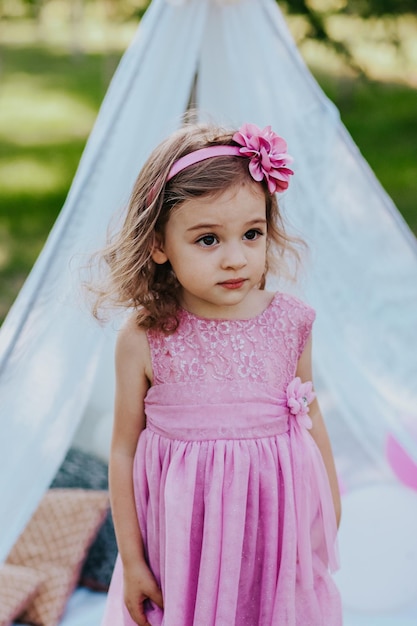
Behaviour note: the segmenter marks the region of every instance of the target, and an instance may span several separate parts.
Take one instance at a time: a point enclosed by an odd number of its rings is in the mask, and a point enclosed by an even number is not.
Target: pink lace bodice
[[[282,293],[276,293],[268,307],[256,317],[246,320],[221,320],[200,318],[184,310],[180,311],[180,323],[176,333],[167,336],[157,331],[149,331],[148,336],[151,353],[155,386],[167,383],[204,383],[223,382],[266,383],[285,388],[294,377],[298,359],[302,352],[310,333],[315,314],[313,309],[293,296]]]

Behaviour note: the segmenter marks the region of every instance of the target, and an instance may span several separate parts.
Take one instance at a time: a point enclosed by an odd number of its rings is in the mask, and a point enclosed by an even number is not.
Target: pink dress
[[[342,624],[340,596],[328,571],[337,568],[335,516],[326,472],[320,452],[308,431],[305,388],[295,379],[297,362],[309,337],[315,314],[311,308],[292,296],[278,292],[264,312],[250,320],[210,320],[181,311],[179,329],[169,337],[155,331],[148,332],[155,381],[145,399],[147,426],[140,436],[134,466],[134,483],[138,518],[151,568],[163,591],[164,611],[150,606],[147,615],[151,626],[338,626]],[[110,589],[103,626],[135,626],[123,605],[121,560],[117,561]]]

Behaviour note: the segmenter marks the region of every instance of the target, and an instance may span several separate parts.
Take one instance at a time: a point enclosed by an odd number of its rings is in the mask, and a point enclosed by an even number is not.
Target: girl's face
[[[230,188],[219,195],[188,200],[172,212],[166,225],[163,240],[157,243],[152,255],[154,262],[161,264],[169,261],[181,286],[180,303],[187,310],[202,317],[223,318],[248,318],[254,313],[250,308],[254,306],[253,289],[259,285],[265,270],[266,261],[267,228],[265,198],[261,185],[250,182]]]

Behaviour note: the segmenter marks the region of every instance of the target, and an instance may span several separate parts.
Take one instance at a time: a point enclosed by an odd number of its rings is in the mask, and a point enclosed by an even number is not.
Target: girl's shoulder
[[[131,314],[125,321],[118,333],[116,344],[116,364],[123,362],[127,363],[136,370],[143,370],[148,377],[151,371],[150,351],[147,336],[146,329],[138,324],[136,314]]]
[[[143,327],[138,324],[136,315],[137,314],[133,313],[127,317],[118,332],[118,337],[117,341],[122,344],[122,345],[126,343],[128,347],[132,341],[134,344],[143,340],[146,336],[146,331]]]

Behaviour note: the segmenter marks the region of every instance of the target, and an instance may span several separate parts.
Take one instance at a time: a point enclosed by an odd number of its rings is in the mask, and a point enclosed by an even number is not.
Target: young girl
[[[115,419],[110,462],[110,490],[119,554],[109,592],[103,626],[334,626],[342,624],[340,598],[328,571],[336,568],[335,540],[340,514],[340,502],[331,447],[311,382],[311,329],[315,315],[311,308],[289,294],[264,290],[266,273],[284,262],[284,252],[294,249],[294,243],[285,233],[275,194],[286,189],[292,172],[285,142],[270,129],[247,124],[234,133],[203,125],[186,126],[156,148],[138,176],[122,230],[106,251],[111,287],[100,295],[98,306],[105,297],[134,311],[117,338]]]

